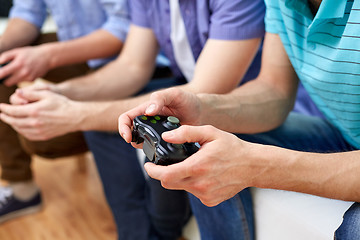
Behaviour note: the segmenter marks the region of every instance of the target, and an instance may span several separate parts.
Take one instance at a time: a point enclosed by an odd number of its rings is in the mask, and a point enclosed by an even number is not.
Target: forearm
[[[95,102],[77,102],[78,106],[78,115],[81,120],[77,126],[77,130],[88,131],[88,130],[111,131],[118,131],[118,119],[119,115],[135,107],[149,99],[150,94],[146,94],[137,97],[124,100],[113,101]]]
[[[198,94],[201,104],[200,122],[203,124],[209,124],[226,131],[240,133],[254,133],[267,131],[280,125],[284,121],[288,114],[292,109],[295,95],[282,94],[274,90],[271,85],[265,84],[261,84],[259,80],[253,80],[235,90],[229,94],[221,95]]]
[[[45,49],[44,53],[45,52],[49,55],[50,63],[50,67],[53,68],[57,67],[76,63],[85,62],[91,59],[104,58],[114,55],[119,53],[123,45],[122,41],[118,39],[110,33],[104,30],[98,30],[86,36],[68,41],[48,43],[39,46]]]
[[[126,63],[118,63],[119,59],[115,60],[116,61],[111,62],[102,68],[88,75],[63,82],[59,84],[55,87],[55,91],[70,98],[70,99],[84,101],[112,100],[121,99],[132,96],[141,90],[146,84],[150,78],[152,72],[150,69],[142,68]]]
[[[237,88],[229,94],[223,95],[198,95],[200,100],[200,106],[199,121],[203,124],[210,124],[227,131],[241,133],[253,133],[266,131],[274,128],[280,125],[284,120],[292,109],[296,96],[298,81],[297,76],[284,49],[279,36],[272,34],[266,34],[262,56],[261,70],[259,76],[255,79]]]
[[[257,147],[252,149],[254,158],[253,161],[257,163],[252,172],[254,174],[253,179],[253,186],[261,188],[266,188],[279,189],[300,192],[331,198],[349,201],[360,201],[360,179],[358,174],[360,169],[360,160],[359,162],[360,151],[347,152],[341,153],[329,153],[325,154],[315,153],[309,153],[293,151],[271,146],[261,146],[261,149]]]
[[[5,51],[15,48],[25,46],[30,44],[33,43],[40,33],[36,26],[35,26],[24,20],[16,18],[12,19],[10,19],[6,28],[2,36],[0,36],[0,54]]]

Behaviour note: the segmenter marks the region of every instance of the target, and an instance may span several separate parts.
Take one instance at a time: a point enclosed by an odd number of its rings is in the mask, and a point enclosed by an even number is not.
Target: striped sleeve
[[[279,25],[282,24],[283,20],[282,18],[280,9],[279,4],[279,0],[265,0],[266,7],[265,24],[265,28],[266,32],[277,34],[278,34],[279,30]]]

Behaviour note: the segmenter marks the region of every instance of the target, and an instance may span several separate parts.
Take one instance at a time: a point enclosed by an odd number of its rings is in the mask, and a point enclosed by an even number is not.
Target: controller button
[[[160,120],[162,119],[158,116],[155,116],[154,119],[159,121]]]
[[[167,119],[167,121],[173,124],[179,124],[180,123],[179,119],[173,116],[169,116]]]
[[[142,116],[141,119],[146,121],[148,118],[146,116]]]
[[[157,123],[157,121],[153,119],[149,121],[152,123],[155,124]]]

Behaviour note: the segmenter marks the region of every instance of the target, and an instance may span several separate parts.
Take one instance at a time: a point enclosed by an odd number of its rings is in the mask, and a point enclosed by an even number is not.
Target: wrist
[[[73,98],[72,97],[72,89],[73,89],[71,85],[71,81],[63,81],[65,82],[58,83],[51,86],[51,91],[55,92],[64,96],[65,96],[70,99],[75,99]]]
[[[70,100],[73,102],[73,106],[72,117],[74,119],[73,124],[74,127],[73,131],[86,131],[90,130],[90,127],[87,126],[88,122],[87,119],[89,119],[89,111],[87,111],[86,103],[85,105],[83,102],[74,101]]]
[[[77,130],[84,131],[96,130],[103,131],[118,131],[117,119],[119,114],[113,110],[113,102],[84,102],[74,101],[77,105],[77,111],[76,116],[79,116],[77,123]]]
[[[199,113],[198,125],[213,125],[217,127],[215,123],[212,119],[217,118],[216,114],[217,112],[212,110],[216,109],[217,99],[218,98],[216,94],[211,94],[201,93],[196,95],[198,99],[199,105],[199,110],[198,115]]]
[[[46,43],[38,46],[37,46],[40,50],[41,48],[41,54],[47,61],[49,69],[53,69],[59,66],[58,61],[58,57],[57,44],[55,43]]]
[[[252,144],[256,147],[251,149],[251,156],[253,156],[252,161],[256,166],[254,169],[252,182],[254,187],[263,188],[279,189],[283,189],[287,181],[291,181],[292,176],[287,174],[298,168],[295,167],[297,159],[301,153],[281,148],[275,146],[258,144]]]

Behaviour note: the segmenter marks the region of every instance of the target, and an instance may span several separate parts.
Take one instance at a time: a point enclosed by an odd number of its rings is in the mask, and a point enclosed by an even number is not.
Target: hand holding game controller
[[[126,142],[131,143],[131,133],[133,125],[133,121],[137,116],[142,115],[153,116],[157,115],[170,116],[175,116],[180,119],[183,124],[195,126],[200,125],[204,125],[202,112],[203,110],[201,99],[195,94],[175,87],[155,92],[151,94],[150,100],[120,115],[118,121],[118,126],[119,132]]]
[[[180,127],[180,122],[176,117],[170,116],[169,117],[163,116],[148,116],[142,115],[136,117],[133,121],[132,141],[138,144],[143,142],[143,150],[148,159],[158,165],[168,165],[176,163],[184,160],[191,155],[196,152],[200,148],[194,143],[174,144],[166,142],[161,137],[162,133],[168,131],[173,130]]]

